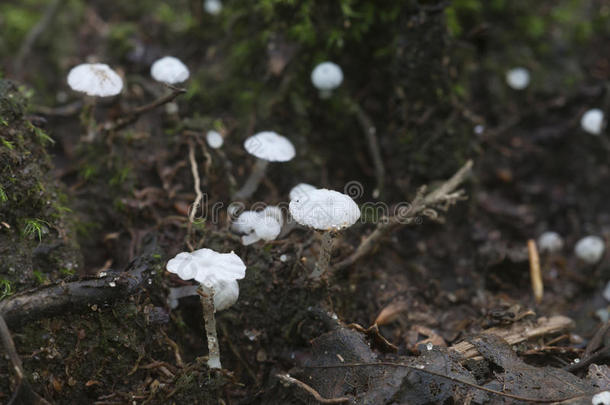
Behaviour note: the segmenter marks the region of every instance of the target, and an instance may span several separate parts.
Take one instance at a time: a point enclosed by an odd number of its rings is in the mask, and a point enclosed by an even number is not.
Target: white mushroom
[[[120,93],[123,87],[123,82],[120,76],[106,64],[89,64],[87,63],[78,65],[70,70],[67,79],[68,84],[73,90],[85,93],[90,96],[106,97],[116,95]]]
[[[592,405],[610,405],[610,391],[602,391],[592,396]]]
[[[512,88],[516,90],[522,90],[528,87],[530,80],[530,75],[529,71],[525,68],[521,67],[517,67],[509,70],[506,74],[506,80],[508,85]]]
[[[328,270],[333,242],[333,237],[335,233],[354,224],[360,217],[361,213],[359,207],[348,195],[335,191],[324,189],[319,189],[307,193],[304,198],[299,198],[291,200],[289,207],[290,212],[295,221],[302,225],[310,227],[324,232],[322,242],[322,246],[315,270],[311,275],[312,278],[318,279]]]
[[[247,245],[255,243],[262,239],[266,241],[275,240],[280,233],[283,223],[283,215],[279,207],[269,206],[262,211],[244,211],[235,221],[232,225],[232,230],[242,234],[242,244]]]
[[[271,131],[265,131],[256,134],[246,139],[244,143],[244,147],[248,153],[256,157],[257,161],[251,174],[242,188],[235,194],[235,198],[242,199],[247,199],[255,192],[263,177],[267,166],[269,162],[284,162],[292,160],[295,155],[295,149],[292,143],[285,137]]]
[[[587,132],[594,135],[600,135],[603,129],[604,119],[604,115],[601,109],[594,108],[589,110],[584,113],[580,121],[582,129]]]
[[[547,231],[540,235],[538,239],[538,247],[541,252],[551,253],[555,253],[560,251],[563,247],[563,241],[561,237],[557,232]]]
[[[215,310],[224,310],[236,302],[239,292],[238,284],[236,280],[244,278],[246,267],[242,260],[234,253],[220,253],[204,248],[191,253],[185,252],[180,253],[166,264],[167,270],[178,275],[181,279],[188,280],[194,279],[200,283],[199,292],[202,304],[209,351],[208,366],[212,368],[221,368],[219,348],[214,315]]]
[[[188,79],[190,74],[188,69],[184,63],[175,57],[170,56],[166,56],[155,61],[151,67],[151,76],[157,81],[169,84],[175,84],[183,82]]]
[[[220,0],[204,0],[203,5],[204,10],[208,13],[212,15],[218,15],[222,10],[222,4]]]
[[[304,198],[306,194],[312,191],[317,190],[317,188],[309,184],[305,183],[299,183],[290,190],[289,194],[289,198],[292,200]]]
[[[311,74],[311,80],[313,85],[319,90],[319,94],[321,98],[325,99],[330,97],[333,90],[340,86],[343,80],[343,73],[339,65],[332,62],[322,62],[314,68]]]
[[[588,236],[579,240],[575,246],[574,250],[577,257],[587,264],[594,264],[598,262],[602,257],[604,253],[605,248],[605,244],[603,239],[597,236]]]
[[[206,138],[207,143],[211,148],[216,149],[222,147],[224,140],[223,136],[218,132],[214,130],[207,131]]]

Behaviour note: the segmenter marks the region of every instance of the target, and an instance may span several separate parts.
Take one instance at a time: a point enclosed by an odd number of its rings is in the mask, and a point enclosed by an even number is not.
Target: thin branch
[[[458,384],[462,384],[481,391],[525,402],[536,403],[553,403],[589,397],[592,394],[585,394],[562,398],[550,399],[530,398],[495,390],[454,377],[415,366],[402,363],[385,362],[365,363],[355,362],[357,363],[348,363],[320,366],[302,366],[305,368],[340,368],[363,367],[371,367],[380,366],[406,368],[416,372],[420,372],[437,377],[446,379]]]
[[[133,123],[142,115],[160,106],[170,102],[180,95],[186,93],[186,89],[178,88],[169,85],[165,85],[173,91],[161,97],[148,104],[135,108],[125,113],[124,116],[114,121],[108,122],[101,124],[98,130],[109,132],[119,130]]]
[[[191,168],[191,172],[194,180],[194,190],[196,194],[196,197],[191,207],[189,214],[189,221],[187,227],[187,236],[186,243],[190,251],[194,250],[192,243],[192,226],[194,222],[197,211],[201,203],[203,196],[201,189],[201,184],[200,177],[198,171],[198,167],[195,156],[195,146],[193,140],[189,139],[188,141],[189,149],[189,159]]]
[[[436,211],[428,211],[434,209],[443,209],[461,199],[464,198],[464,192],[455,189],[466,179],[472,168],[473,163],[470,159],[465,165],[448,180],[439,187],[426,195],[426,187],[421,187],[416,196],[408,208],[397,214],[387,218],[382,218],[373,232],[363,240],[354,253],[342,261],[333,266],[335,271],[340,270],[352,265],[357,261],[371,253],[380,241],[387,235],[401,227],[413,223],[419,215],[430,215]]]
[[[323,404],[339,404],[349,402],[351,400],[347,397],[332,398],[328,399],[323,397],[313,388],[305,383],[286,374],[275,374],[280,380],[288,385],[296,386],[307,392],[313,396],[316,401]]]

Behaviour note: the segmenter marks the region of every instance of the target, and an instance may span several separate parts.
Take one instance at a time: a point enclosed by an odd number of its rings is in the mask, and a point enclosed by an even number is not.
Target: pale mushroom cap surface
[[[206,137],[207,144],[212,148],[215,149],[222,147],[224,140],[221,134],[215,130],[211,130],[207,132]]]
[[[92,64],[84,63],[76,66],[70,70],[67,79],[68,84],[73,90],[81,92],[91,96],[107,97],[116,95],[120,93],[123,87],[123,82],[120,76],[106,64]]]
[[[263,211],[261,211],[262,215],[266,217],[269,217],[274,219],[278,222],[280,226],[282,226],[284,222],[283,215],[281,208],[277,206],[267,206]]]
[[[521,67],[517,67],[509,70],[506,74],[506,80],[508,85],[512,88],[516,90],[523,90],[529,85],[530,81],[530,75],[529,71],[525,68]]]
[[[589,264],[594,264],[598,262],[602,257],[604,253],[605,248],[605,244],[603,239],[597,236],[588,236],[579,240],[575,246],[574,250],[577,257],[583,261]]]
[[[214,288],[220,281],[229,281],[244,278],[246,267],[242,260],[234,253],[220,253],[206,248],[202,248],[191,253],[185,252],[180,253],[168,262],[166,267],[168,271],[176,274],[184,280],[194,279],[208,288]]]
[[[269,206],[261,211],[244,211],[236,220],[232,225],[232,231],[239,233],[244,234],[241,239],[243,244],[246,246],[257,242],[262,239],[268,241],[275,240],[280,233],[283,222],[283,215],[280,208],[276,206]]]
[[[538,239],[538,249],[542,252],[554,253],[560,251],[563,247],[563,241],[561,237],[558,233],[551,231],[547,231],[540,235]]]
[[[204,10],[208,13],[212,15],[218,15],[222,10],[222,4],[220,0],[204,0],[203,4]]]
[[[271,217],[263,216],[260,221],[256,226],[254,231],[259,238],[268,241],[275,240],[281,231],[281,226],[279,222],[275,218]]]
[[[358,206],[349,196],[336,191],[324,189],[317,189],[307,194],[305,198],[292,199],[289,205],[290,212],[293,217],[299,224],[321,230],[339,230],[351,226],[359,219],[361,214]]]
[[[299,183],[290,190],[289,194],[289,198],[292,200],[300,198],[305,198],[306,194],[312,191],[317,190],[317,188],[312,185],[305,183]]]
[[[592,405],[610,405],[610,391],[603,391],[593,395],[592,400]]]
[[[170,56],[166,56],[154,62],[151,67],[151,76],[157,81],[170,84],[174,84],[183,82],[189,78],[190,74],[188,69],[184,63],[177,58]]]
[[[282,162],[289,161],[295,157],[295,149],[292,143],[285,137],[271,131],[263,131],[265,132],[260,132],[246,139],[244,143],[244,147],[248,153],[249,153],[260,159],[272,162]]]
[[[584,113],[581,119],[581,126],[583,130],[591,134],[596,135],[601,134],[603,127],[604,117],[603,110],[595,108],[589,110]]]
[[[214,306],[217,311],[223,310],[228,308],[235,304],[239,297],[239,286],[237,280],[219,280],[214,286],[214,294],[213,298],[214,302]]]
[[[232,224],[231,228],[234,232],[239,233],[245,234],[249,233],[253,231],[256,224],[259,221],[260,215],[257,211],[245,211],[240,214]]]
[[[311,74],[311,79],[313,86],[320,90],[333,90],[339,86],[343,80],[343,72],[339,65],[332,62],[322,62],[314,68]]]

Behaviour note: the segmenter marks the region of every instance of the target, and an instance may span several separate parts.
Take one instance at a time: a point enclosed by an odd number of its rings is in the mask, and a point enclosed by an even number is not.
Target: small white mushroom
[[[598,262],[602,257],[604,253],[605,248],[605,244],[603,239],[597,236],[588,236],[579,240],[575,246],[574,250],[577,257],[587,264],[594,264]]]
[[[170,56],[166,56],[154,62],[151,67],[151,75],[155,81],[170,84],[177,84],[186,81],[190,75],[189,71],[185,64],[177,58]]]
[[[292,200],[303,198],[307,195],[306,194],[312,191],[317,190],[317,188],[312,185],[305,183],[299,183],[290,190],[289,194],[289,198]]]
[[[204,10],[208,13],[212,15],[219,15],[222,10],[222,4],[220,0],[204,0],[203,5]]]
[[[87,63],[78,65],[70,70],[67,79],[68,84],[73,90],[85,93],[90,96],[106,97],[116,95],[120,93],[123,87],[123,82],[120,76],[106,64],[89,64]]]
[[[222,147],[224,140],[223,136],[218,132],[214,130],[207,131],[206,138],[207,143],[211,148],[216,149]]]
[[[328,98],[332,95],[332,91],[341,85],[343,78],[343,73],[339,65],[332,62],[322,62],[314,68],[311,74],[311,79],[312,83],[319,91],[320,97],[324,99]]]
[[[295,221],[302,225],[310,227],[323,232],[322,247],[314,271],[310,277],[318,279],[328,271],[333,242],[333,238],[335,233],[354,224],[360,217],[361,213],[357,204],[347,195],[336,191],[324,189],[317,189],[306,194],[305,198],[299,198],[291,200],[289,207],[290,212]]]
[[[529,71],[525,68],[521,67],[517,67],[509,70],[506,74],[506,80],[508,85],[512,88],[516,90],[522,90],[528,87],[530,80],[530,75]]]
[[[582,129],[587,132],[594,135],[600,135],[603,129],[604,119],[604,115],[601,109],[594,108],[589,110],[584,113],[580,121]]]
[[[262,240],[268,241],[276,239],[280,233],[283,223],[283,215],[279,207],[271,206],[267,206],[264,210],[259,212],[253,211],[244,211],[236,220],[232,225],[232,230],[242,234],[242,243],[247,246]]]
[[[593,395],[591,402],[592,400],[592,405],[610,405],[610,391],[603,391]]]
[[[258,158],[251,174],[242,188],[235,194],[235,198],[240,199],[247,199],[255,192],[263,177],[267,166],[269,162],[284,162],[292,160],[295,155],[295,149],[292,143],[285,137],[271,131],[265,131],[256,134],[246,139],[244,143],[244,147],[248,153]]]
[[[176,274],[184,280],[194,279],[200,283],[199,292],[202,304],[209,351],[208,366],[212,368],[221,368],[219,348],[214,315],[215,310],[225,309],[232,305],[236,302],[239,292],[239,288],[236,280],[244,278],[246,267],[242,260],[234,253],[220,253],[204,248],[191,253],[185,252],[180,253],[168,262],[166,267],[168,271]],[[217,302],[218,306],[214,307]]]
[[[555,253],[560,251],[563,247],[563,241],[561,237],[557,232],[547,231],[540,235],[538,239],[538,247],[541,252],[551,253]]]

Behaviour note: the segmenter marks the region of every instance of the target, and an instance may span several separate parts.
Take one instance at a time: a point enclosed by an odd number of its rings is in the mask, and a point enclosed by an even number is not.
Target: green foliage
[[[13,289],[10,280],[4,278],[0,278],[0,301],[4,299],[13,294]]]
[[[24,221],[24,225],[22,229],[22,234],[27,237],[36,237],[41,242],[43,234],[48,232],[48,228],[50,225],[48,222],[38,218],[26,218]]]
[[[33,270],[33,273],[32,273],[34,277],[37,282],[38,283],[42,285],[47,283],[48,279],[47,275],[41,271],[39,270]]]
[[[8,201],[8,197],[4,189],[0,185],[0,202],[2,202],[3,203]]]

